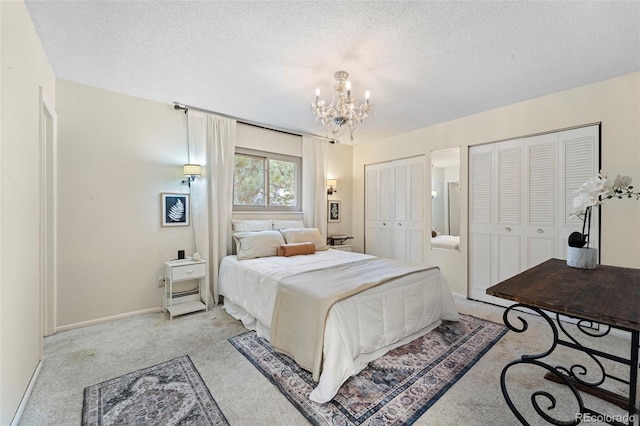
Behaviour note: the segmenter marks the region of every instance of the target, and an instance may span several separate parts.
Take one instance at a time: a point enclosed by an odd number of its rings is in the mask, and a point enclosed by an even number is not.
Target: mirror
[[[459,250],[460,244],[460,147],[446,149],[431,152],[431,224],[432,234],[431,245],[432,249],[438,249]]]

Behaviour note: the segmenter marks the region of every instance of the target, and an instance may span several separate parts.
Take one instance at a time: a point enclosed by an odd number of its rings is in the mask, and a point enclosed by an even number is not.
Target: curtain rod
[[[176,102],[173,102],[175,111],[182,110],[186,114],[189,109],[197,111],[219,115],[228,118],[233,119],[242,124],[264,129],[278,132],[295,136],[311,136],[327,140],[330,144],[334,144],[338,141],[333,139],[312,134],[308,134],[294,133],[290,131],[275,128],[252,122],[245,121],[233,116],[228,115],[213,111],[187,105]]]

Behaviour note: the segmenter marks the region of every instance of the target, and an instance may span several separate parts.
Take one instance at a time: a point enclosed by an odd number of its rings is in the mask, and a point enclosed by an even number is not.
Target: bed
[[[431,238],[431,244],[432,248],[437,248],[455,250],[460,250],[460,236],[455,236],[439,234]]]
[[[317,386],[308,397],[319,404],[331,400],[345,381],[362,370],[370,362],[396,347],[411,341],[440,325],[441,320],[459,320],[452,294],[443,276],[438,268],[327,248],[326,242],[317,229],[281,229],[296,223],[273,221],[273,227],[280,226],[279,230],[270,230],[271,223],[252,221],[245,221],[245,232],[233,232],[238,254],[225,257],[220,264],[218,285],[220,294],[224,297],[224,308],[227,313],[270,342],[275,350],[291,355],[298,364],[312,373]],[[314,315],[309,312],[315,311],[314,299],[289,291],[298,287],[310,292],[321,292],[354,285],[360,290],[349,297],[337,298],[327,303],[323,298],[319,304],[326,307],[326,315],[316,322],[322,327],[315,331]],[[284,244],[305,244],[311,246],[310,255],[276,256]],[[282,335],[295,342],[294,347],[286,346],[288,342]],[[240,227],[234,222],[234,231]]]

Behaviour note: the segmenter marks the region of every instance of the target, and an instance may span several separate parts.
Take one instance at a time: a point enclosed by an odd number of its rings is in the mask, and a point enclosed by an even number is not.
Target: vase
[[[583,269],[596,269],[597,265],[597,254],[598,252],[596,248],[591,248],[585,247],[581,248],[568,246],[567,249],[567,253],[566,257],[567,265],[571,267]]]

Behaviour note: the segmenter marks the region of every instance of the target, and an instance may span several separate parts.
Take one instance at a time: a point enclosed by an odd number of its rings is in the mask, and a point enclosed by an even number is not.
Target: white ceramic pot
[[[568,246],[567,249],[567,265],[571,267],[583,269],[596,269],[597,265],[598,252],[596,248],[580,248]]]

